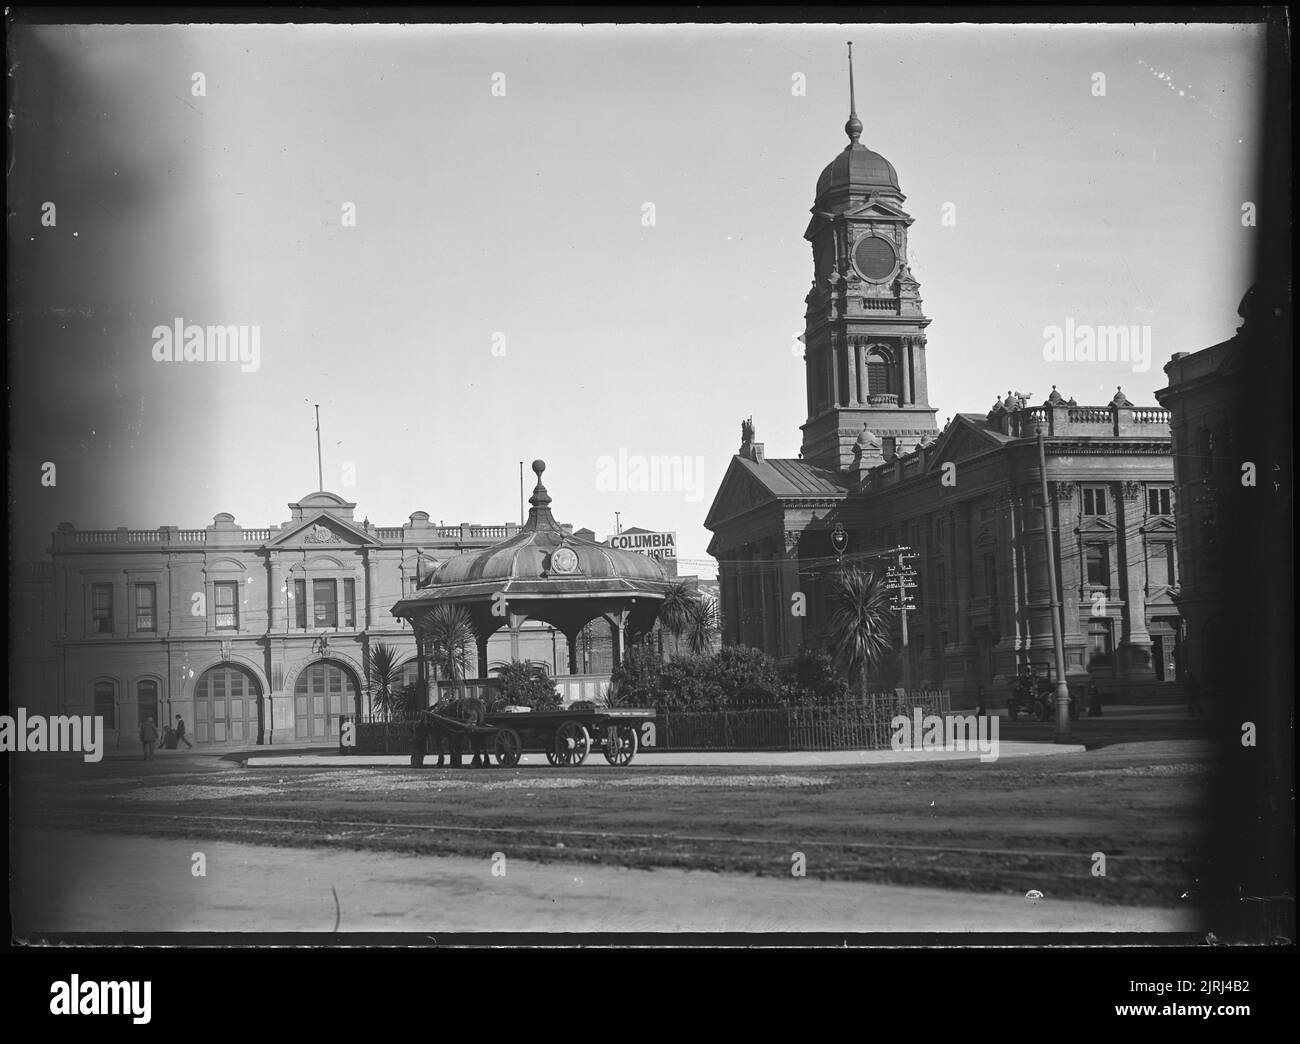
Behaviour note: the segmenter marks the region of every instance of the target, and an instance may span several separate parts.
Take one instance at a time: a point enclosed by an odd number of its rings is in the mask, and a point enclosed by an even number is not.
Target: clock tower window
[[[868,353],[866,360],[867,382],[867,391],[869,395],[886,394],[897,394],[897,389],[892,362],[880,348],[873,347]]]

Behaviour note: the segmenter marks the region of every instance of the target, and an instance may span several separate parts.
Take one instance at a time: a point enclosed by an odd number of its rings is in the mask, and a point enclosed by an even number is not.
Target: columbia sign
[[[664,532],[621,533],[610,537],[609,546],[615,549],[633,551],[658,559],[676,559],[676,536],[675,532]]]

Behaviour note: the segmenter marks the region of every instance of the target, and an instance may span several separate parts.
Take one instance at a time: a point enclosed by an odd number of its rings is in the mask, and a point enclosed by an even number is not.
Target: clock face
[[[864,278],[875,282],[883,281],[893,274],[898,259],[893,247],[887,240],[874,235],[867,235],[858,241],[854,249],[853,259],[856,268]]]
[[[560,573],[572,573],[577,569],[578,563],[577,555],[571,548],[561,547],[551,554],[551,567],[553,571]]]

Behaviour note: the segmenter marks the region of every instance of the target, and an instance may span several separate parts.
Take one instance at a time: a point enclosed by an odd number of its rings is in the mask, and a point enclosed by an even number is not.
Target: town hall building
[[[955,708],[999,701],[1026,665],[1050,663],[1053,645],[1044,524],[1054,527],[1068,682],[1076,699],[1095,681],[1105,695],[1130,701],[1175,696],[1180,633],[1174,495],[1169,410],[1132,404],[1119,388],[1109,403],[1082,406],[1055,389],[1037,402],[1010,390],[985,411],[959,414],[940,432],[928,396],[927,367],[931,355],[919,285],[907,265],[910,217],[894,166],[860,142],[863,125],[853,111],[845,128],[850,142],[821,173],[805,237],[812,246],[813,280],[805,303],[806,418],[798,458],[767,458],[750,419],[705,520],[719,572],[725,642],[759,648],[779,658],[826,646],[827,598],[832,576],[843,565],[884,568],[888,552],[901,546],[917,553],[908,650],[911,681],[948,688]],[[874,681],[883,685],[903,684],[897,655]],[[1042,503],[1038,440],[1042,430],[1050,502]]]

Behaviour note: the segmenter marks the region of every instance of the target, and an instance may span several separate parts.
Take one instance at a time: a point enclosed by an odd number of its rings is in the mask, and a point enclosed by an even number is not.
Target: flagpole
[[[319,416],[319,404],[315,404],[316,422],[316,431],[318,454],[318,490],[324,492],[323,481],[323,461],[321,449],[321,438]]]

